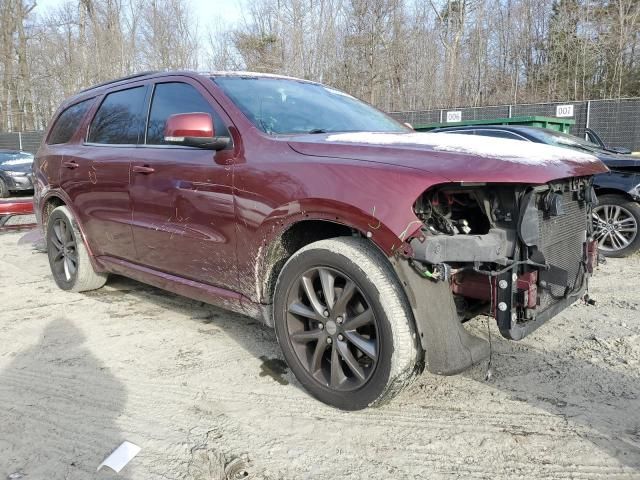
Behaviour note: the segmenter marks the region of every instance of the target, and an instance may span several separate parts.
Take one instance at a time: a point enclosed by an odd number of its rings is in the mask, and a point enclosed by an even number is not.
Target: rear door
[[[64,189],[71,198],[82,223],[87,237],[95,255],[105,255],[135,261],[136,255],[131,224],[131,214],[132,204],[129,191],[130,181],[130,162],[144,134],[145,105],[147,98],[147,85],[138,83],[111,91],[104,96],[89,126],[85,141],[73,159],[65,158],[62,163],[62,168],[71,171],[65,174]]]
[[[154,85],[148,117],[144,146],[137,151],[132,163],[132,178],[131,193],[133,205],[132,225],[139,263],[167,273],[233,290],[237,288],[235,216],[232,191],[234,151],[233,145],[221,151],[169,145],[164,142],[164,127],[168,116],[180,113],[203,112],[212,115],[217,136],[229,136],[230,120],[218,106],[209,92],[195,80],[184,77],[172,77],[163,79]]]

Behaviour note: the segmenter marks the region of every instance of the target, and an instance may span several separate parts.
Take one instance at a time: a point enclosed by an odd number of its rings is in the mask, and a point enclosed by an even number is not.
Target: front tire
[[[320,401],[344,410],[355,410],[386,403],[403,389],[415,376],[422,352],[417,343],[412,315],[404,293],[387,258],[365,239],[342,237],[312,243],[295,253],[284,266],[276,284],[274,304],[274,320],[277,337],[288,365],[304,387]]]
[[[640,249],[640,208],[639,204],[620,195],[608,194],[598,197],[598,206],[593,209],[593,221],[595,238],[598,242],[600,252],[607,257],[627,257]]]
[[[75,292],[80,292],[98,289],[106,283],[107,274],[95,272],[91,263],[88,251],[84,243],[82,235],[72,214],[66,206],[59,206],[52,211],[47,221],[46,244],[49,261],[54,280],[60,289]]]

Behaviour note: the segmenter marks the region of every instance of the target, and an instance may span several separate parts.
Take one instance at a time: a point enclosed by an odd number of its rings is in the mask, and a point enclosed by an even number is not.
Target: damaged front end
[[[591,177],[579,177],[540,185],[464,185],[443,187],[425,192],[417,201],[413,209],[424,225],[409,242],[413,252],[403,269],[402,278],[411,282],[412,304],[427,356],[427,367],[437,373],[456,373],[488,354],[486,342],[470,335],[462,328],[461,323],[482,313],[494,317],[503,336],[517,341],[522,338],[585,294],[588,278],[597,261],[597,244],[594,240],[590,218],[596,199]],[[434,323],[433,309],[420,299],[424,291],[438,289],[448,300],[431,298],[427,303],[440,303],[437,314],[455,318],[448,327],[451,337],[447,346],[434,346],[432,340],[425,338],[424,329],[431,335],[439,336],[428,323]],[[425,277],[431,285],[425,286]],[[447,320],[440,318],[435,323]]]

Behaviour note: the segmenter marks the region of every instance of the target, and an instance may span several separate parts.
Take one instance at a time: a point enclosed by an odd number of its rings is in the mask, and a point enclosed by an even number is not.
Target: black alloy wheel
[[[78,255],[76,238],[72,229],[65,217],[59,217],[54,219],[51,228],[51,233],[48,244],[48,251],[52,272],[58,279],[68,283],[73,282],[77,274],[78,266]]]
[[[299,361],[311,377],[319,383],[336,391],[351,391],[361,388],[370,380],[377,366],[379,351],[379,343],[378,324],[374,310],[361,289],[347,274],[336,269],[324,266],[318,266],[305,271],[291,286],[287,296],[286,329],[289,341]]]

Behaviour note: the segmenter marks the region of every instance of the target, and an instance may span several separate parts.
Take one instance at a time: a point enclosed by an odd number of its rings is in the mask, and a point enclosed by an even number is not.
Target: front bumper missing
[[[553,277],[562,277],[561,273],[552,273],[558,270],[551,266],[547,271],[543,269],[517,273],[510,270],[495,276],[489,276],[473,272],[463,272],[453,275],[451,282],[451,289],[454,294],[474,299],[490,302],[490,313],[495,319],[502,335],[507,339],[520,340],[551,318],[584,296],[587,288],[587,280],[597,264],[597,241],[591,240],[584,244],[584,261],[579,286],[541,310],[539,302],[539,289],[547,288],[546,282]]]
[[[485,340],[469,333],[464,327],[460,321],[449,283],[445,281],[430,281],[419,275],[417,271],[404,259],[393,259],[393,265],[405,288],[412,309],[421,346],[425,352],[425,366],[431,373],[443,375],[452,375],[465,370],[474,364],[488,357],[490,350],[489,343]]]

